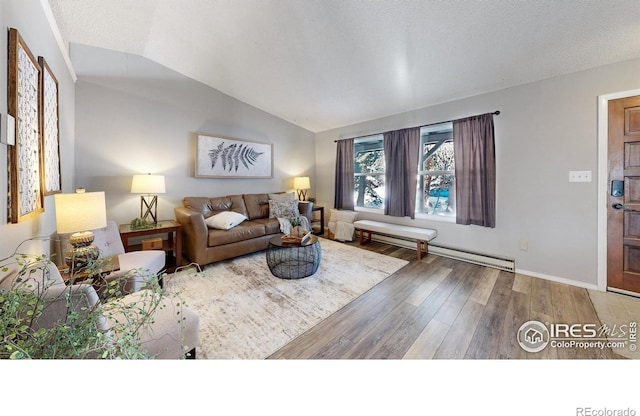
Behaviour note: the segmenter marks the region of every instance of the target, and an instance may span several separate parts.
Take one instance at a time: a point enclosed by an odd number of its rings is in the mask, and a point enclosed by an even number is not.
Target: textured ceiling
[[[491,91],[603,65],[640,57],[640,1],[531,0],[527,1],[333,0],[49,0],[64,41],[141,55],[265,111],[312,131],[317,132]]]

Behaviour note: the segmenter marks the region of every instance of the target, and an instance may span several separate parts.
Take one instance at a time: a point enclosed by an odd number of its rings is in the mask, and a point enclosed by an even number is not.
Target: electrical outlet
[[[591,182],[592,178],[591,171],[570,171],[569,174],[569,182]]]

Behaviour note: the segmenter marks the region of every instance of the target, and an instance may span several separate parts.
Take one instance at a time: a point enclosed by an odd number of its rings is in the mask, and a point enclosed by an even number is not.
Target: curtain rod
[[[427,124],[426,125],[416,126],[421,128],[440,124],[448,123],[472,117],[476,117],[474,116],[468,116],[470,117],[465,117],[458,119],[439,122]],[[374,133],[376,134],[372,134],[364,136],[356,136],[359,137],[365,137],[374,136],[379,134],[381,133]],[[497,110],[490,114],[498,115],[500,114],[500,110]],[[334,142],[337,142],[341,140],[347,140],[351,138],[345,138],[344,139],[334,140]],[[352,137],[352,138],[356,138],[357,137]]]

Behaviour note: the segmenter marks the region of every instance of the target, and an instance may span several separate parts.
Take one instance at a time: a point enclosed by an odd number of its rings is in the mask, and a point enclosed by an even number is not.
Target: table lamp
[[[306,196],[307,190],[310,189],[310,178],[306,176],[302,177],[294,177],[294,183],[293,187],[297,190],[298,199],[301,201],[306,201]]]
[[[99,249],[93,244],[94,234],[91,230],[107,227],[106,209],[104,192],[94,192],[86,193],[80,190],[78,193],[60,194],[55,194],[56,225],[58,234],[65,234],[72,233],[69,239],[71,246],[64,254],[66,264],[74,269],[82,268],[92,261],[96,260],[99,255]]]
[[[140,217],[145,220],[150,216],[154,224],[157,224],[157,194],[161,193],[165,193],[165,180],[164,175],[138,174],[133,176],[131,188],[131,193],[137,193],[141,194]]]

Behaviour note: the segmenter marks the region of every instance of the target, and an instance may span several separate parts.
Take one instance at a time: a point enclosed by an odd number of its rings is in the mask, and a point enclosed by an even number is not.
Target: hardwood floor
[[[532,353],[524,351],[517,342],[517,331],[525,321],[534,320],[550,323],[575,323],[609,325],[640,320],[640,299],[615,294],[598,292],[527,276],[507,272],[432,255],[417,261],[415,251],[375,242],[362,248],[411,261],[406,266],[349,304],[272,355],[270,359],[553,359],[604,359],[633,358],[629,351],[591,348],[554,348],[547,346],[542,352]],[[354,242],[349,244],[360,247]]]

